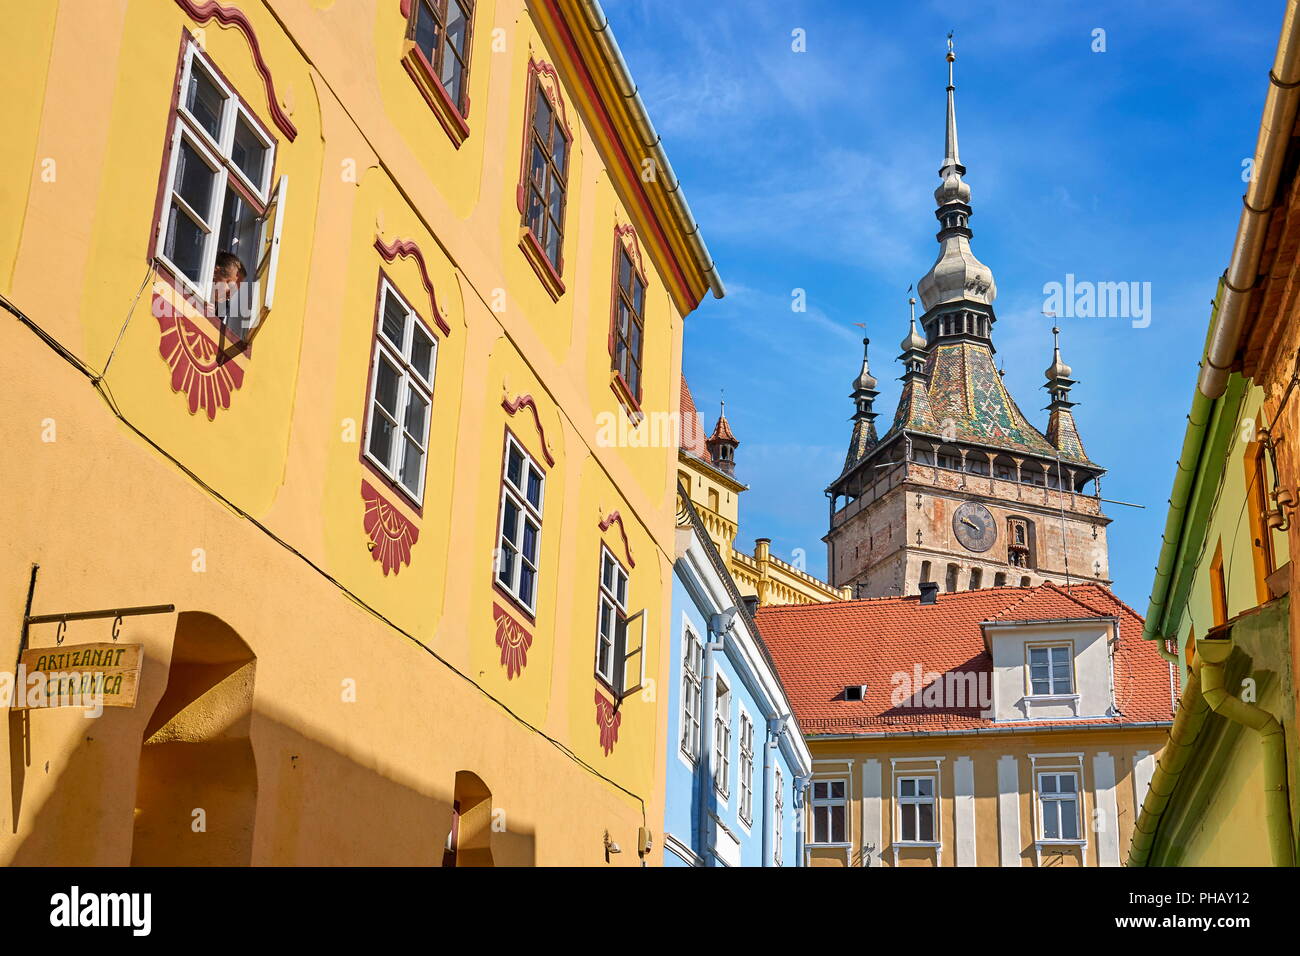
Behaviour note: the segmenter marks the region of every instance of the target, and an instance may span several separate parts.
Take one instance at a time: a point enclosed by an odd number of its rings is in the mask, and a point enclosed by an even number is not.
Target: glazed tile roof
[[[711,442],[716,441],[728,441],[739,445],[739,440],[735,437],[730,428],[724,412],[720,414],[715,426],[713,432],[708,440]]]
[[[877,443],[877,432],[873,421],[863,419],[855,421],[848,450],[842,474],[848,472],[862,460]]]
[[[894,422],[885,440],[904,427],[935,434],[944,432],[950,421],[953,441],[968,441],[1019,453],[1055,458],[1059,449],[1027,420],[1007,390],[994,364],[992,353],[987,346],[967,341],[939,343],[931,349],[927,358],[928,389],[923,401],[918,388],[905,387]],[[1081,442],[1075,447],[1060,448],[1062,459],[1091,464],[1083,454]]]
[[[918,596],[878,598],[809,605],[760,607],[755,618],[772,655],[805,735],[932,733],[999,728],[1049,729],[1062,724],[1108,726],[1171,720],[1177,689],[1171,685],[1170,669],[1151,642],[1142,641],[1143,619],[1105,587],[1089,584],[1066,588],[1050,583],[1030,588],[1005,587],[938,595],[934,605],[920,605]],[[980,626],[986,622],[1033,621],[1117,617],[1120,637],[1114,656],[1114,680],[1119,716],[1052,721],[996,721],[980,716],[978,708],[895,706],[890,700],[895,673],[912,673],[919,663],[923,672],[992,675],[992,664]],[[864,702],[844,701],[844,687],[864,683],[869,688]]]
[[[1067,409],[1059,409],[1051,414],[1046,437],[1050,442],[1060,448],[1063,457],[1079,461],[1088,461],[1072,412]]]

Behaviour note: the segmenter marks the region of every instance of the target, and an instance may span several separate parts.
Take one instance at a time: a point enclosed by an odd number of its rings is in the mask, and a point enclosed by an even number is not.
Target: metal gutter
[[[706,276],[711,291],[716,298],[724,298],[726,291],[713,259],[709,252],[677,178],[630,73],[606,16],[598,0],[579,0],[579,4],[599,49],[614,77],[619,93],[625,99],[637,134],[658,169],[661,183],[670,200],[673,211],[700,268]]]
[[[1222,394],[1239,348],[1246,307],[1257,282],[1259,265],[1286,153],[1300,102],[1300,17],[1297,10],[1299,0],[1288,0],[1260,126],[1251,178],[1243,202],[1243,207],[1229,265],[1224,280],[1226,289],[1217,321],[1212,328],[1198,384],[1198,391],[1211,400]]]
[[[1038,726],[1023,723],[1015,726],[927,731],[903,731],[872,733],[844,733],[840,734],[805,732],[805,740],[855,740],[945,737],[1061,732],[1073,732],[1083,730],[1130,730],[1134,728],[1169,728],[1175,721],[1125,721],[1113,719],[1106,723],[1075,723]]]

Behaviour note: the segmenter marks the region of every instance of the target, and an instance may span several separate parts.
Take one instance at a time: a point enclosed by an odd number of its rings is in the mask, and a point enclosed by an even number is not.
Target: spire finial
[[[961,166],[959,155],[957,130],[955,114],[955,97],[954,68],[955,54],[953,44],[953,32],[948,33],[948,50],[946,56],[948,67],[946,140],[944,169]]]
[[[1050,383],[1058,383],[1058,387],[1063,387],[1067,393],[1073,370],[1061,360],[1059,337],[1061,330],[1056,324],[1052,328],[1053,340],[1053,361],[1050,367],[1046,370],[1045,375],[1049,382],[1049,388],[1051,387]]]

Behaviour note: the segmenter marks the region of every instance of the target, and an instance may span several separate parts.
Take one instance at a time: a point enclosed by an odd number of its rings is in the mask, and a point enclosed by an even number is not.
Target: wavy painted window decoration
[[[216,342],[186,317],[168,300],[154,292],[152,310],[160,325],[161,335],[159,350],[171,371],[171,386],[174,392],[183,392],[187,397],[190,414],[196,414],[202,409],[209,421],[214,421],[219,409],[228,409],[234,391],[242,386],[245,372],[234,360],[226,361]]]
[[[381,564],[385,577],[391,572],[397,574],[403,564],[411,564],[411,550],[419,536],[419,529],[363,477],[361,484],[361,495],[365,504],[363,527],[371,541],[370,547],[372,558]]]
[[[606,699],[597,689],[595,693],[596,721],[600,734],[600,742],[606,756],[611,754],[617,742],[622,716],[613,703]]]
[[[505,668],[508,681],[520,675],[527,664],[527,655],[532,643],[532,635],[502,607],[498,604],[494,604],[493,610],[495,625],[495,641],[500,650],[500,663]]]

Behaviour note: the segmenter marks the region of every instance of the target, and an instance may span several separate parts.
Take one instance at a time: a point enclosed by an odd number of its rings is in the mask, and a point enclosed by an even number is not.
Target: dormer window
[[[1067,696],[1074,693],[1072,647],[1068,644],[1041,645],[1028,647],[1030,692],[1034,696]]]

